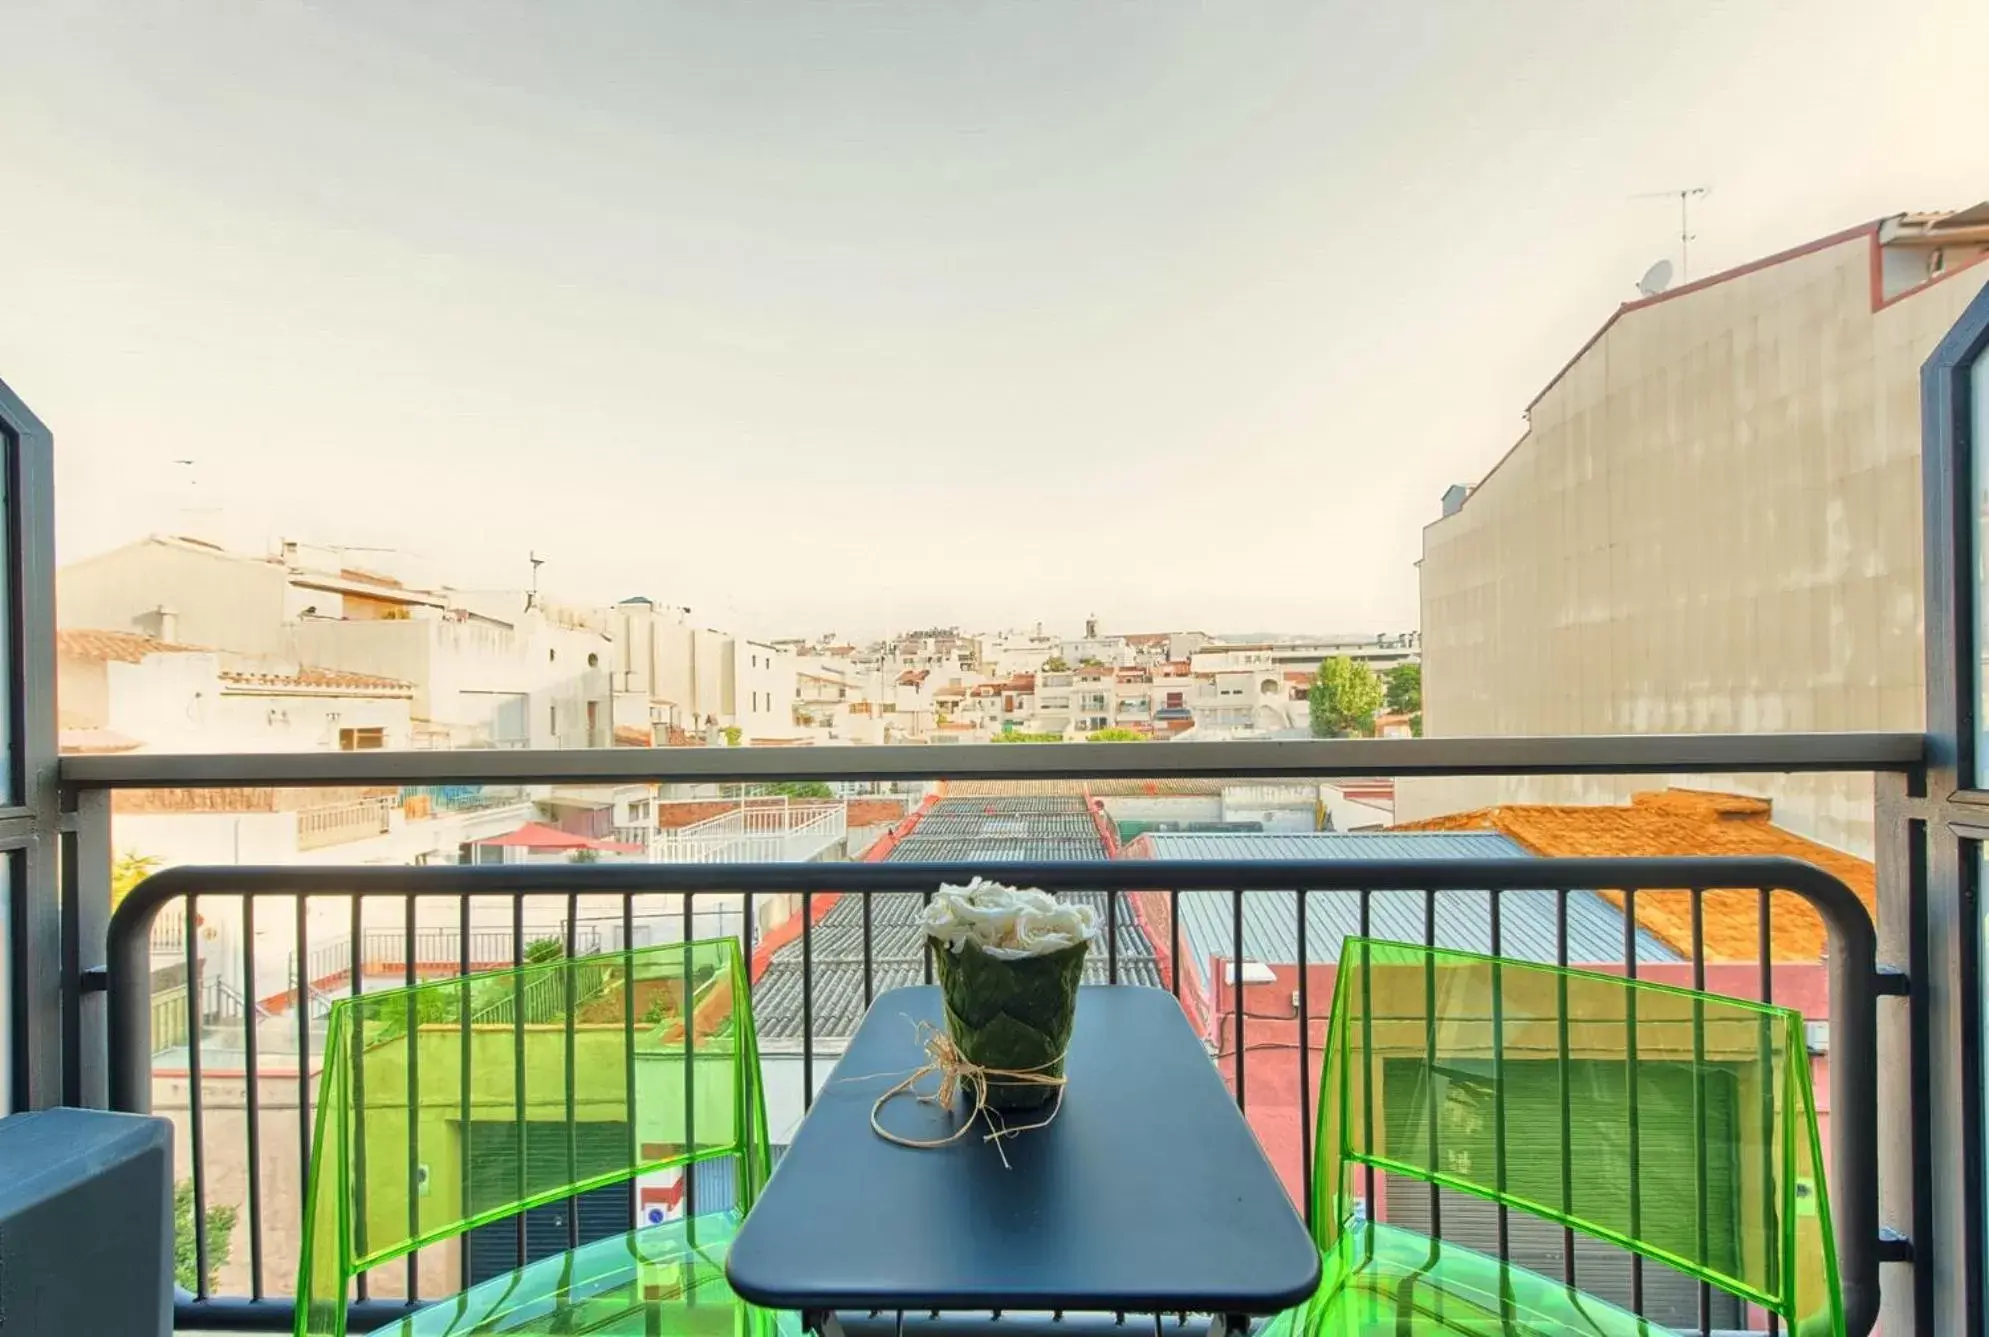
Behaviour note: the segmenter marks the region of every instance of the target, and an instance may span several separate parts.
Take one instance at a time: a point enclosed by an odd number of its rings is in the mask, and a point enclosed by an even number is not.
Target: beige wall
[[[1433,736],[1920,729],[1923,725],[1918,368],[1989,275],[1989,264],[1971,268],[1873,311],[1871,239],[1863,235],[1622,314],[1532,406],[1529,432],[1458,512],[1426,527],[1421,579],[1426,734]],[[1854,777],[1711,779],[1715,783],[1776,798],[1778,822],[1855,853],[1871,851],[1870,780]],[[1653,781],[1552,779],[1404,782],[1398,802],[1403,820],[1499,801],[1610,801]]]

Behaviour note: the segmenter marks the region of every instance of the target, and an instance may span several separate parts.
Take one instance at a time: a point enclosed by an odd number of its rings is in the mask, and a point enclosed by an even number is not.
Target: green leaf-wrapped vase
[[[1077,994],[1089,943],[1085,941],[1042,955],[1013,959],[996,958],[968,939],[956,951],[930,938],[950,1036],[965,1059],[985,1068],[1036,1072],[1045,1077],[1061,1077],[1074,1022]],[[1058,1096],[1054,1084],[989,1077],[985,1103],[996,1111],[1036,1109]]]

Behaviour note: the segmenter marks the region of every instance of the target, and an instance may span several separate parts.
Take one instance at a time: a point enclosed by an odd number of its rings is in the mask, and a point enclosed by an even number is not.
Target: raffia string
[[[869,1122],[876,1135],[898,1145],[915,1149],[933,1149],[953,1144],[968,1134],[979,1120],[989,1128],[981,1140],[993,1143],[1006,1168],[1009,1164],[1001,1144],[1006,1139],[1051,1125],[1059,1112],[1067,1078],[1047,1073],[1063,1059],[1062,1054],[1030,1069],[987,1068],[966,1058],[950,1035],[926,1020],[915,1023],[928,1061],[892,1086],[874,1102]],[[948,1136],[932,1139],[911,1139],[884,1128],[879,1117],[884,1106],[901,1095],[911,1094],[921,1103],[951,1109],[956,1095],[963,1089],[970,1094],[971,1107],[963,1124]],[[1009,1125],[986,1103],[989,1085],[1034,1085],[1056,1088],[1048,1115],[1039,1120],[1025,1125]],[[939,1080],[936,1089],[923,1094],[916,1089],[919,1083],[935,1075]],[[869,1080],[861,1076],[846,1080]]]

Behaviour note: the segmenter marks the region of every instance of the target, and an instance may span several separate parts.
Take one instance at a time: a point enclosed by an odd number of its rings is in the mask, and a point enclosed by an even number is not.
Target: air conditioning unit
[[[162,1119],[78,1109],[49,1109],[0,1118],[0,1329],[9,1337],[72,1337],[76,1334],[100,1334],[104,1337],[165,1337],[171,1329],[173,1296],[171,1126]]]

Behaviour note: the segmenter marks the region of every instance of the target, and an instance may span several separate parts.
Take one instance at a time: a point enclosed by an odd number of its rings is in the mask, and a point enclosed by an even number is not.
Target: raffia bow
[[[915,1023],[928,1061],[881,1095],[873,1105],[869,1121],[875,1134],[900,1146],[917,1149],[933,1149],[953,1144],[969,1133],[977,1121],[985,1122],[988,1129],[981,1140],[993,1143],[1006,1168],[1009,1164],[1002,1148],[1003,1140],[1049,1126],[1059,1113],[1067,1078],[1046,1072],[1063,1059],[1063,1054],[1028,1070],[984,1067],[966,1058],[950,1035],[926,1020]],[[968,1091],[972,1105],[962,1125],[948,1136],[932,1139],[908,1138],[885,1129],[880,1120],[881,1108],[901,1095],[911,1094],[921,1103],[951,1109],[960,1091]],[[1007,1125],[986,1102],[990,1084],[1035,1085],[1056,1088],[1050,1110],[1042,1120],[1022,1125]],[[918,1092],[917,1084],[936,1075],[940,1081],[931,1092]]]

